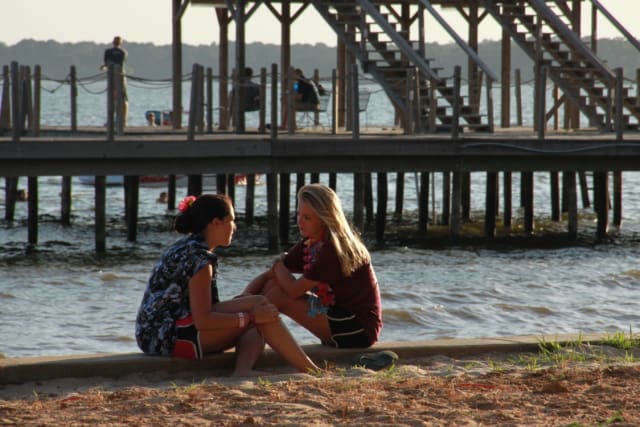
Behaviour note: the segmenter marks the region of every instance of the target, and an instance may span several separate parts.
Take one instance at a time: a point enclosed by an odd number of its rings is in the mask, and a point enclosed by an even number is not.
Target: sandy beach
[[[640,352],[637,347],[625,350],[606,345],[582,343],[535,352],[493,352],[457,357],[438,355],[400,359],[397,364],[385,370],[375,371],[353,366],[349,363],[325,361],[323,372],[299,374],[281,366],[266,367],[270,374],[256,378],[230,378],[228,368],[195,373],[156,373],[132,374],[116,379],[96,377],[55,379],[0,386],[0,425],[15,426],[97,425],[102,426],[134,425],[139,426],[173,425],[196,426],[222,425],[227,426],[252,425],[324,426],[345,425],[400,426],[456,425],[475,426],[592,426],[597,425],[640,426]]]

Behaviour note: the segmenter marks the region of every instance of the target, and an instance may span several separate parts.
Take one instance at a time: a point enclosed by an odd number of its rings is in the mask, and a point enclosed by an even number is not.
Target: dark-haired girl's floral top
[[[213,252],[209,251],[205,241],[201,235],[191,235],[177,241],[165,251],[151,273],[137,316],[135,331],[137,343],[141,350],[147,354],[170,355],[174,347],[176,339],[176,321],[191,315],[188,288],[189,281],[197,272],[208,265],[212,265],[214,270],[211,286],[212,304],[219,302],[218,292],[216,283],[217,257]]]

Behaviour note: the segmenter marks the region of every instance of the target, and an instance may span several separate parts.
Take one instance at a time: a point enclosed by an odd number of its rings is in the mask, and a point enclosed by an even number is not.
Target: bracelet
[[[249,313],[249,321],[248,325],[251,326],[251,325],[255,325],[255,316],[251,313]]]
[[[244,328],[245,324],[245,316],[243,312],[238,312],[239,328]]]

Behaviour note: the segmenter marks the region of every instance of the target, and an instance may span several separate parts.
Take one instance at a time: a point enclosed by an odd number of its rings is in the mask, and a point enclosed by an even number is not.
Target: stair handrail
[[[425,59],[418,54],[414,50],[407,40],[401,36],[368,0],[358,0],[359,5],[367,14],[373,18],[376,22],[402,51],[406,55],[408,56],[410,61],[416,65],[430,77],[438,78],[437,74],[431,69]]]
[[[444,19],[431,4],[428,0],[419,0],[429,12],[448,33],[454,40],[474,61],[484,72],[485,74],[489,76],[495,81],[499,80],[498,76],[486,65],[479,56],[457,33]]]
[[[582,41],[575,32],[570,29],[545,3],[544,0],[528,0],[538,12],[542,13],[545,19],[550,22],[555,30],[572,43],[575,48],[579,51],[582,56],[589,59],[591,63],[595,65],[602,74],[608,78],[611,83],[615,81],[615,77],[613,73]]]
[[[332,20],[326,10],[319,5],[318,2],[312,0],[311,3],[317,11],[333,29],[340,38],[347,48],[360,62],[363,68],[367,58],[363,55],[362,50],[355,45],[342,29],[334,25]],[[394,91],[390,90],[383,84],[382,86],[386,93],[395,105],[402,106],[404,105],[404,100]],[[376,80],[380,82],[384,80],[383,76],[374,68],[367,70],[367,73],[371,74]]]
[[[604,6],[600,1],[596,0],[591,0],[593,4],[610,22],[618,31],[620,31],[635,48],[640,51],[640,43]]]

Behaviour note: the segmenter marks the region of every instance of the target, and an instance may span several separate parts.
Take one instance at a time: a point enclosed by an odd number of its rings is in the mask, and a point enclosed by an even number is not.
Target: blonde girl
[[[298,191],[298,215],[297,220],[302,239],[286,253],[276,260],[272,268],[254,279],[246,288],[242,295],[263,294],[284,313],[315,335],[325,345],[342,348],[366,348],[377,342],[382,327],[381,304],[379,289],[369,252],[359,237],[351,228],[345,216],[339,199],[333,189],[321,184],[308,184]]]

